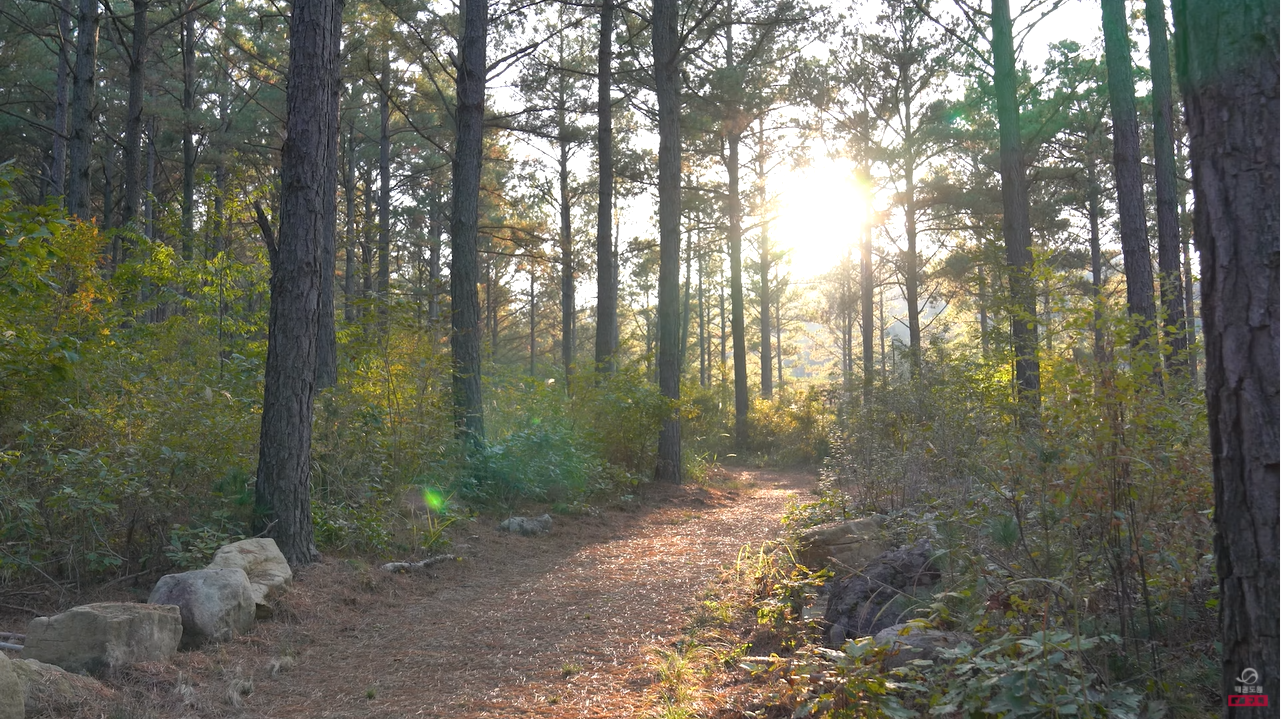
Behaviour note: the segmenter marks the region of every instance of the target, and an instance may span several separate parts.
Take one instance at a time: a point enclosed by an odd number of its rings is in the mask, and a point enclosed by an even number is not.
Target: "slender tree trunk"
[[[719,332],[720,365],[721,377],[721,383],[725,385],[726,379],[726,372],[728,363],[727,356],[727,318],[725,306],[725,281],[723,266],[719,274],[719,281],[718,286],[719,298],[718,302],[720,323]]]
[[[90,207],[90,159],[94,122],[93,114],[96,79],[96,59],[100,13],[98,0],[80,0],[72,101],[70,109],[70,127],[68,148],[69,162],[69,172],[67,180],[67,204],[69,213],[83,221],[90,221],[92,217]]]
[[[478,263],[478,219],[486,72],[486,40],[488,25],[488,0],[462,0],[463,30],[459,43],[456,73],[457,81],[456,138],[453,162],[453,210],[451,224],[451,315],[452,391],[455,420],[460,431],[475,446],[484,440],[483,406],[481,380],[481,341],[480,310],[477,286],[480,279]]]
[[[735,446],[740,451],[745,451],[747,444],[747,423],[750,400],[748,386],[745,335],[745,307],[743,290],[741,241],[742,237],[742,211],[739,190],[739,150],[740,136],[732,132],[728,139],[728,151],[726,165],[728,176],[726,215],[729,221],[728,233],[730,261],[731,336],[733,347],[733,368],[735,395]]]
[[[914,153],[914,131],[912,124],[911,88],[910,84],[911,60],[904,60],[899,69],[900,83],[900,93],[903,98],[903,147],[906,153],[903,167],[905,184],[902,199],[905,222],[906,250],[904,254],[904,293],[907,309],[909,333],[909,364],[912,378],[916,381],[920,377],[922,346],[920,314],[920,277],[915,189],[915,179],[916,163]]]
[[[781,316],[782,304],[782,292],[776,293],[774,309],[775,313],[774,321],[773,325],[775,334],[775,356],[777,364],[777,384],[780,391],[782,391],[785,385],[785,380],[783,370],[784,362],[782,344],[782,320]]]
[[[192,260],[194,244],[194,196],[196,164],[195,131],[195,4],[190,2],[185,9],[182,27],[183,94],[182,101],[183,123],[183,177],[181,254],[184,260]]]
[[[860,272],[861,307],[863,393],[864,406],[870,405],[876,372],[874,360],[874,327],[875,329],[873,287],[874,283],[872,257],[872,230],[870,222],[857,230],[861,233]],[[868,168],[863,168],[860,173],[866,180],[870,174]]]
[[[1127,304],[1129,312],[1139,324],[1133,339],[1134,346],[1141,346],[1149,339],[1156,316],[1150,251],[1147,236],[1139,133],[1125,0],[1101,0],[1109,92],[1112,114],[1117,206],[1127,289]]]
[[[443,201],[439,178],[433,177],[431,181],[431,216],[429,222],[429,257],[428,261],[429,283],[429,296],[428,313],[429,319],[433,325],[439,320],[440,312],[440,295],[439,291],[441,272],[441,250],[443,230]]]
[[[148,35],[147,19],[149,0],[133,0],[133,13],[132,45],[128,81],[128,97],[125,124],[125,138],[123,162],[124,176],[123,180],[124,200],[121,219],[124,226],[128,226],[139,214],[141,199],[141,145],[143,121],[142,117]]]
[[[1000,141],[1000,167],[1004,238],[1012,304],[1012,336],[1015,353],[1016,392],[1023,420],[1034,425],[1039,419],[1040,396],[1036,294],[1032,276],[1033,263],[1029,211],[1017,99],[1017,81],[1009,0],[993,0],[992,20],[994,67],[994,87],[996,92]]]
[[[680,51],[678,31],[679,10],[676,0],[653,0],[652,34],[655,84],[658,107],[659,148],[658,159],[659,232],[660,248],[658,327],[659,340],[658,359],[659,389],[672,405],[663,421],[659,436],[656,481],[680,484],[682,477],[680,418],[677,407],[680,397],[679,349],[679,290],[681,191],[681,149],[679,119],[680,107]]]
[[[344,227],[345,264],[344,277],[344,318],[346,322],[354,322],[356,318],[356,306],[354,301],[357,293],[356,283],[356,253],[357,239],[355,229],[356,188],[355,161],[355,140],[354,121],[348,120],[344,175],[345,220]]]
[[[761,333],[760,338],[761,398],[770,399],[773,393],[773,384],[772,369],[773,359],[771,350],[772,336],[770,317],[772,302],[770,283],[771,260],[768,230],[768,223],[762,229],[760,241],[760,325]]]
[[[537,322],[536,276],[532,263],[529,267],[530,282],[529,291],[529,310],[530,314],[529,331],[529,376],[535,376],[536,368],[537,336],[536,338]]]
[[[682,376],[686,365],[689,345],[689,333],[691,321],[692,301],[692,233],[687,230],[685,253],[685,282],[683,292],[683,304],[681,314],[679,366]]]
[[[707,316],[703,278],[704,272],[704,263],[703,256],[701,252],[698,257],[698,280],[697,284],[698,300],[698,339],[699,361],[699,381],[701,387],[706,387],[710,382],[710,376],[708,364],[709,356],[707,341]]]
[[[617,312],[618,278],[614,263],[611,229],[613,210],[613,148],[611,87],[612,81],[614,7],[613,0],[603,0],[600,13],[598,60],[597,141],[599,182],[598,187],[597,245],[597,318],[595,344],[595,361],[599,371],[609,373],[615,370],[614,356],[617,350]]]
[[[1089,230],[1091,281],[1092,322],[1094,359],[1097,364],[1102,365],[1106,359],[1106,354],[1102,324],[1102,274],[1103,270],[1101,253],[1100,222],[1100,192],[1095,161],[1092,156],[1087,167],[1087,208],[1089,219]]]
[[[115,162],[115,150],[114,143],[107,143],[102,152],[103,194],[103,216],[101,226],[104,234],[113,228],[112,220],[115,202],[114,191],[114,176],[116,171]],[[113,241],[113,246],[118,250],[119,237]],[[118,251],[113,256],[113,263],[119,259]]]
[[[390,287],[391,221],[390,213],[391,199],[390,122],[390,113],[391,71],[389,50],[385,44],[383,50],[381,82],[383,92],[380,98],[380,116],[379,175],[380,185],[378,211],[378,231],[376,292],[380,331],[386,333],[390,298],[389,291]]]
[[[1168,369],[1173,376],[1187,376],[1189,367],[1187,352],[1188,339],[1184,327],[1184,303],[1181,273],[1180,247],[1179,206],[1177,195],[1177,170],[1174,147],[1173,95],[1164,0],[1146,0],[1145,13],[1150,43],[1150,57],[1152,80],[1153,136],[1158,244],[1158,265],[1161,275],[1159,284],[1164,315],[1165,336],[1173,351],[1167,359]]]
[[[558,103],[559,157],[558,172],[560,203],[559,212],[560,216],[561,292],[561,360],[565,375],[566,392],[570,392],[573,372],[576,301],[574,279],[574,261],[569,183],[569,150],[566,105],[568,101],[564,73],[561,71]]]
[[[54,120],[50,169],[49,174],[51,196],[60,198],[64,195],[66,178],[68,115],[68,86],[71,73],[71,14],[65,0],[56,0],[54,7],[57,16],[58,34],[58,67],[56,76]]]
[[[286,99],[286,136],[281,155],[281,207],[278,239],[272,246],[271,303],[258,469],[255,496],[257,528],[274,539],[292,566],[308,565],[320,558],[314,543],[310,501],[311,444],[322,271],[321,255],[336,223],[338,111],[342,0],[294,0],[290,23],[290,65]]]
[[[156,129],[156,118],[153,116],[148,118],[146,135],[147,163],[145,186],[145,194],[143,203],[145,215],[145,236],[151,240],[155,240],[155,187],[156,165],[155,139]]]
[[[369,300],[373,295],[373,276],[374,259],[373,254],[376,230],[376,224],[374,210],[374,193],[372,172],[367,166],[363,179],[363,199],[361,255],[361,284],[360,297],[364,300]],[[368,309],[368,303],[361,307],[360,315],[364,316]]]
[[[1184,315],[1185,325],[1184,329],[1187,337],[1189,373],[1191,383],[1195,386],[1198,381],[1198,358],[1196,350],[1196,316],[1194,296],[1194,275],[1190,251],[1190,233],[1181,233],[1184,289],[1184,294],[1186,310]],[[1181,216],[1186,212],[1181,201]]]
[[[1256,683],[1273,703],[1281,696],[1278,626],[1281,620],[1278,603],[1279,448],[1279,311],[1278,197],[1281,193],[1278,139],[1278,5],[1270,0],[1241,0],[1229,3],[1173,1],[1180,80],[1188,124],[1194,195],[1194,233],[1201,259],[1202,315],[1206,353],[1206,393],[1214,476],[1215,554],[1221,593],[1219,605],[1222,648],[1222,697],[1240,693],[1233,685]],[[1226,717],[1273,717],[1276,707],[1226,709]]]

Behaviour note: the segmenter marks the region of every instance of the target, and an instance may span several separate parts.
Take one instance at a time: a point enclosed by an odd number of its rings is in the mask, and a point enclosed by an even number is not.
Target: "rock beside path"
[[[0,651],[0,719],[24,719],[25,715],[24,698],[24,693],[17,675],[13,667],[13,663],[6,654]]]
[[[531,536],[548,532],[552,529],[553,520],[548,513],[535,518],[519,517],[511,517],[499,524],[498,530],[519,534],[523,536]]]
[[[249,631],[255,622],[256,603],[247,574],[240,568],[196,570],[162,577],[151,592],[148,602],[152,604],[179,606],[183,626],[181,648],[188,649],[230,640],[233,636]]]
[[[87,704],[116,699],[116,693],[93,678],[68,672],[56,666],[31,659],[13,660],[12,665],[22,689],[22,694],[26,711],[30,715],[52,715],[59,716],[73,713]]]
[[[28,626],[24,657],[55,665],[69,671],[97,674],[134,663],[169,660],[179,647],[183,631],[180,611],[178,606],[122,603],[99,603],[80,606],[58,615],[33,619]]]
[[[883,553],[859,573],[830,584],[830,596],[823,622],[828,626],[827,639],[829,647],[838,648],[848,639],[872,635],[901,622],[918,596],[926,594],[939,580],[939,572],[932,564],[933,552],[928,543],[922,542],[914,546],[900,548]]]
[[[828,568],[837,576],[844,576],[862,569],[892,547],[882,527],[883,517],[871,516],[859,519],[826,524],[811,528],[799,536],[797,561],[811,569]]]
[[[956,632],[922,628],[911,624],[896,624],[882,630],[875,635],[876,644],[890,647],[891,652],[883,661],[884,668],[888,670],[904,666],[910,661],[918,659],[933,661],[939,660],[939,650],[955,648],[964,642],[973,643],[973,638]]]
[[[224,546],[216,552],[206,569],[242,569],[248,577],[255,606],[256,619],[268,619],[274,612],[272,604],[277,598],[286,592],[292,583],[292,570],[273,539],[267,538],[255,538],[240,541]]]

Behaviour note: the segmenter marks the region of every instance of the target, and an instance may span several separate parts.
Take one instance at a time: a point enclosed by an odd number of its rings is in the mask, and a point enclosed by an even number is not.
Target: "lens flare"
[[[433,488],[424,488],[422,496],[424,503],[431,511],[439,513],[445,511],[447,504],[446,497],[439,491]]]

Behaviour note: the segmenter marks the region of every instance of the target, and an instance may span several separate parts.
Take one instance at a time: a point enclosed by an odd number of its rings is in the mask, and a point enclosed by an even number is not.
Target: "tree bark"
[[[389,293],[390,275],[391,187],[390,136],[390,74],[391,70],[389,49],[384,44],[381,79],[382,91],[380,99],[379,171],[380,185],[378,211],[378,229],[376,293],[380,330],[386,333],[390,298]]]
[[[764,225],[760,240],[760,333],[761,398],[770,399],[773,393],[773,384],[772,369],[773,359],[771,350],[772,336],[770,316],[772,304],[769,281],[769,276],[771,269],[771,261],[768,231],[768,225]]]
[[[1140,142],[1125,0],[1101,0],[1109,93],[1113,125],[1113,137],[1117,206],[1127,291],[1127,306],[1130,314],[1139,324],[1132,343],[1136,347],[1142,346],[1151,336],[1156,317],[1151,258],[1147,235],[1141,163]]]
[[[920,289],[919,255],[917,249],[918,238],[915,193],[915,180],[916,162],[912,119],[911,56],[907,52],[899,64],[900,94],[903,104],[903,149],[905,154],[903,167],[905,183],[902,204],[904,213],[906,249],[903,260],[904,284],[904,293],[907,309],[909,333],[909,357],[911,376],[915,380],[920,378],[922,346],[919,297]]]
[[[1000,165],[1003,218],[1002,222],[1012,304],[1012,337],[1015,354],[1016,393],[1022,421],[1034,424],[1039,420],[1040,395],[1036,293],[1032,277],[1033,263],[1029,211],[1017,96],[1017,81],[1009,0],[993,0],[992,21],[992,45],[994,61],[994,88],[996,92],[1000,141]]]
[[[742,273],[742,209],[739,191],[739,152],[740,136],[732,132],[728,138],[728,150],[726,164],[728,179],[726,201],[726,213],[728,220],[728,238],[730,261],[731,338],[733,347],[733,363],[735,406],[735,446],[740,452],[746,449],[748,438],[747,424],[750,398],[748,386],[745,335],[745,312]]]
[[[872,229],[870,220],[857,230],[861,234],[860,261],[861,326],[862,334],[862,372],[863,376],[862,389],[864,406],[870,405],[876,372],[874,360],[874,285],[872,255]],[[864,166],[859,173],[863,180],[862,187],[869,187],[870,171]]]
[[[681,195],[681,143],[679,126],[681,67],[678,28],[678,8],[676,0],[653,0],[652,36],[659,137],[658,168],[659,226],[660,254],[658,314],[658,369],[660,393],[672,403],[659,434],[656,481],[679,484],[682,480],[681,433],[678,405],[680,398],[679,348],[680,328],[679,290]]]
[[[356,297],[356,253],[357,239],[355,229],[356,186],[355,163],[355,138],[354,121],[348,121],[345,158],[344,179],[345,218],[344,233],[345,259],[344,282],[344,318],[346,322],[354,322],[356,318],[356,307],[354,301]]]
[[[1184,301],[1181,273],[1179,211],[1177,192],[1177,169],[1174,146],[1173,95],[1164,0],[1146,0],[1145,14],[1150,42],[1150,64],[1152,77],[1153,141],[1155,168],[1156,211],[1158,242],[1158,267],[1160,271],[1160,293],[1164,314],[1165,336],[1173,352],[1167,359],[1167,366],[1172,376],[1187,376],[1189,372],[1188,338],[1184,325]]]
[[[1180,82],[1186,110],[1195,201],[1193,234],[1201,257],[1202,314],[1206,355],[1206,394],[1214,477],[1215,552],[1220,588],[1220,626],[1222,634],[1222,697],[1240,693],[1234,685],[1259,683],[1271,703],[1281,698],[1281,668],[1278,661],[1278,547],[1279,487],[1278,348],[1281,319],[1278,315],[1278,197],[1280,193],[1278,138],[1278,5],[1270,0],[1242,0],[1226,3],[1202,3],[1174,0],[1174,9]],[[1272,717],[1277,710],[1274,705],[1263,708],[1226,707],[1227,717]],[[1247,668],[1257,673],[1256,682],[1242,681]]]
[[[595,360],[598,370],[605,373],[613,373],[616,365],[614,357],[617,351],[617,325],[618,279],[614,264],[612,235],[614,170],[613,164],[612,100],[611,96],[613,51],[614,0],[603,0],[600,13],[598,60],[598,117],[597,140],[599,181],[596,249],[597,255],[597,318],[595,342]]]
[[[54,122],[49,175],[51,196],[61,198],[65,191],[67,152],[68,112],[68,85],[71,73],[71,59],[69,50],[71,45],[71,15],[65,0],[57,0],[54,4],[58,27],[58,67],[56,76]]]
[[[434,176],[431,180],[430,194],[431,212],[429,223],[429,256],[428,261],[429,283],[429,292],[428,315],[430,321],[433,325],[439,320],[440,312],[440,295],[439,291],[441,272],[441,251],[443,228],[442,218],[444,201],[441,195],[440,180]]]
[[[68,149],[67,205],[70,215],[89,222],[92,218],[90,207],[90,158],[94,121],[93,114],[96,79],[96,59],[100,14],[97,0],[80,0],[72,99],[69,116],[70,127]]]
[[[681,313],[679,365],[680,372],[683,376],[688,356],[692,303],[692,254],[693,240],[691,232],[687,230],[684,262],[685,266],[685,280],[683,292],[683,301]]]
[[[257,528],[275,539],[286,559],[295,567],[315,562],[319,557],[314,541],[310,502],[311,443],[322,272],[321,254],[336,221],[338,112],[342,0],[294,0],[290,23],[290,66],[286,97],[286,135],[281,156],[281,207],[278,240],[270,243],[272,259],[271,296],[259,456],[255,496]],[[270,230],[263,216],[261,225]]]
[[[1106,358],[1102,322],[1102,265],[1100,227],[1100,192],[1095,158],[1089,157],[1087,169],[1087,210],[1089,222],[1089,235],[1091,279],[1092,326],[1094,359],[1097,364],[1102,365]]]
[[[478,219],[486,72],[486,41],[488,25],[488,0],[462,0],[463,32],[460,38],[456,70],[457,84],[456,137],[453,162],[453,211],[451,223],[451,319],[452,391],[455,421],[464,438],[477,447],[484,438],[483,409],[481,379],[481,336],[479,296]]]
[[[561,360],[565,375],[566,392],[570,391],[573,373],[574,345],[576,306],[574,275],[575,260],[573,250],[569,180],[569,143],[566,113],[568,100],[564,71],[560,71],[558,101],[558,146],[559,154],[558,173],[560,204],[559,211],[560,229],[559,233],[561,276]]]
[[[147,17],[150,0],[133,0],[133,13],[132,44],[128,81],[128,96],[125,127],[125,141],[123,154],[124,174],[123,182],[124,198],[121,219],[122,226],[128,226],[139,214],[141,198],[141,144],[143,120],[142,116],[148,36]]]
[[[196,153],[194,137],[195,111],[195,3],[187,3],[182,26],[183,94],[182,98],[183,130],[182,142],[183,162],[181,221],[181,253],[184,260],[192,260],[194,247],[194,220]]]

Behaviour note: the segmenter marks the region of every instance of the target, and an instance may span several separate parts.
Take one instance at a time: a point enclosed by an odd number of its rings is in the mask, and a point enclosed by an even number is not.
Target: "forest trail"
[[[734,562],[741,547],[777,537],[786,501],[813,486],[813,477],[799,472],[732,470],[728,489],[646,487],[647,495],[632,512],[609,508],[598,516],[558,517],[550,535],[526,538],[499,533],[489,520],[478,520],[454,550],[466,559],[442,566],[433,574],[392,576],[333,559],[300,574],[279,618],[220,650],[192,654],[185,670],[195,683],[203,705],[218,704],[221,716],[286,718],[353,717],[502,717],[633,717],[643,715],[654,671],[649,664],[651,648],[676,641],[702,592],[721,567]],[[235,676],[253,678],[254,690],[237,710],[227,705],[224,690]],[[285,652],[297,657],[293,669],[272,678],[268,662]]]

